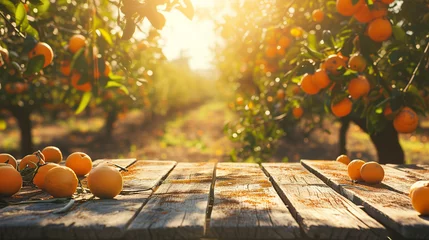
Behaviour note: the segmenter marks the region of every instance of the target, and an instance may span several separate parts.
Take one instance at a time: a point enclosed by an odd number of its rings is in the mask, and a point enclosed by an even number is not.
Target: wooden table
[[[9,205],[0,209],[0,239],[202,239],[305,239],[309,238],[328,239],[385,239],[389,237],[393,239],[429,239],[429,217],[420,216],[412,208],[408,194],[409,186],[416,181],[427,178],[429,171],[429,166],[416,165],[384,166],[386,175],[382,184],[370,185],[352,183],[347,176],[346,165],[333,161],[319,161],[303,160],[299,163],[265,163],[261,165],[249,163],[179,163],[172,161],[147,161],[130,159],[110,160],[129,170],[123,173],[124,181],[124,191],[113,200],[102,200],[95,198],[89,193],[78,193],[72,208],[62,213],[54,213],[63,208],[68,202]],[[34,199],[49,199],[48,194],[31,187],[26,187],[12,198],[2,199],[12,203]],[[95,165],[107,160],[97,160]],[[82,185],[86,185],[85,178]]]

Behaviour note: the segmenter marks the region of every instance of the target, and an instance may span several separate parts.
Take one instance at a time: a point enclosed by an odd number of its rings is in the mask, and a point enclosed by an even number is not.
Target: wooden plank
[[[272,181],[277,191],[283,200],[289,207],[293,215],[307,236],[311,238],[322,239],[369,239],[386,238],[387,232],[385,228],[379,223],[370,217],[361,209],[350,201],[339,194],[314,175],[309,172],[298,163],[264,163],[262,165],[267,174],[272,178]]]
[[[257,164],[245,163],[218,163],[216,170],[216,180],[214,188],[214,200],[207,235],[209,237],[225,239],[292,239],[300,237],[300,230],[298,225],[285,205],[277,194],[271,183],[262,170]]]
[[[215,163],[179,163],[150,198],[147,203],[129,226],[126,237],[128,239],[199,239],[204,236],[204,230],[206,218],[206,213],[210,195],[210,189],[212,185]]]
[[[9,206],[0,210],[0,239],[99,239],[121,238],[127,225],[146,201],[152,191],[150,190],[133,194],[121,195],[112,200],[91,199],[91,194],[83,194],[79,196],[87,201],[77,202],[70,211],[60,214],[52,213],[57,209],[62,208],[65,204],[36,204]],[[124,183],[124,191],[129,187],[133,190],[137,190],[136,181],[141,181],[140,186],[153,186],[160,182],[163,177],[174,167],[175,162],[168,161],[164,162],[146,161],[138,161],[129,167],[129,171],[123,173]],[[128,165],[122,165],[124,168]]]
[[[412,208],[409,197],[405,194],[393,190],[389,187],[383,184],[369,185],[361,183],[357,184],[350,181],[344,166],[340,163],[336,163],[332,161],[321,161],[301,160],[303,166],[320,178],[330,186],[355,203],[362,205],[368,214],[386,226],[402,235],[403,237],[413,239],[425,239],[429,238],[429,218],[421,216]]]
[[[389,166],[402,171],[413,174],[423,179],[428,179],[429,173],[429,165],[417,164],[406,164],[402,165],[394,164],[386,164]]]

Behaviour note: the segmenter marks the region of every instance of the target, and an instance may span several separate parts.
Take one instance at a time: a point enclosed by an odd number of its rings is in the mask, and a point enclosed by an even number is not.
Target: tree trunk
[[[371,139],[377,150],[378,159],[379,163],[384,164],[388,163],[395,164],[405,164],[405,158],[403,150],[399,142],[399,137],[397,131],[394,129],[392,121],[391,123],[390,121],[382,131],[375,134],[370,135]],[[358,125],[363,131],[368,132],[366,126],[365,119],[353,119],[352,121]]]
[[[347,135],[346,135],[350,125],[350,119],[348,118],[342,118],[340,119],[341,123],[341,127],[339,133],[339,155],[346,154],[347,154],[346,141],[346,139]]]
[[[26,108],[14,106],[9,108],[10,111],[16,119],[18,123],[20,130],[20,148],[22,156],[33,153],[34,149],[33,147],[32,130],[32,123],[30,118],[31,114],[31,110],[30,108]]]
[[[113,126],[116,121],[118,116],[118,112],[115,110],[111,110],[113,111],[109,111],[107,117],[105,124],[105,131],[107,139],[112,137],[113,127]]]

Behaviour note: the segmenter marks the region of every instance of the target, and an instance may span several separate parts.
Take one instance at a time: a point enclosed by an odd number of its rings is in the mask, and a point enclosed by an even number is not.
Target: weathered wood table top
[[[423,217],[413,210],[408,195],[408,189],[415,181],[427,178],[429,171],[429,165],[388,165],[384,166],[386,176],[382,184],[370,185],[353,183],[348,178],[346,165],[334,161],[304,160],[299,163],[265,163],[261,165],[249,163],[179,163],[172,161],[152,161],[128,159],[109,160],[129,170],[123,173],[124,188],[122,193],[113,200],[102,200],[82,191],[74,196],[74,202],[67,201],[18,204],[24,201],[39,199],[50,199],[49,195],[33,187],[25,187],[14,197],[0,199],[10,205],[0,205],[0,239],[313,239],[418,239],[429,239],[429,217]],[[95,165],[108,160],[96,160]],[[86,181],[82,178],[82,185],[86,187]],[[64,210],[65,205],[73,206]]]

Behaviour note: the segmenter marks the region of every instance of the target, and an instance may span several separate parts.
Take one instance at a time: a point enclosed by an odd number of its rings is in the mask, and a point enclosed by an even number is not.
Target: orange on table
[[[38,188],[43,189],[44,187],[44,185],[45,177],[48,171],[53,168],[59,166],[58,164],[50,162],[51,163],[47,163],[39,167],[33,179],[33,184],[35,184]]]
[[[83,176],[87,174],[91,171],[93,165],[92,162],[91,158],[85,153],[81,152],[74,152],[68,156],[66,160],[65,165],[70,168],[75,172],[77,176]]]
[[[364,0],[357,0],[359,1],[355,4],[353,4],[354,0],[337,0],[336,5],[337,12],[344,16],[351,16],[361,8],[364,4]]]
[[[0,163],[0,196],[4,196],[8,197],[13,195],[18,192],[21,189],[23,181],[21,176],[20,174],[12,165],[4,163]]]
[[[87,178],[88,182],[88,186],[92,194],[100,198],[105,199],[109,199],[113,198],[119,194],[122,190],[123,186],[123,181],[122,176],[119,170],[105,163],[100,165],[96,168],[92,169]]]
[[[86,39],[83,35],[77,34],[78,35],[74,35],[70,38],[68,48],[71,53],[75,53],[85,46],[86,44]]]
[[[28,53],[28,58],[30,59],[40,55],[43,55],[44,57],[44,63],[43,68],[47,66],[52,62],[54,55],[52,48],[46,43],[44,42],[38,42],[34,48]]]
[[[351,159],[346,155],[345,154],[338,156],[336,159],[337,162],[340,162],[346,165],[348,165],[351,161]]]
[[[53,146],[47,146],[41,151],[43,154],[45,158],[45,162],[50,162],[59,163],[61,162],[63,158],[61,150],[57,147]]]
[[[389,20],[381,18],[378,18],[369,23],[367,29],[368,35],[370,39],[376,42],[382,42],[390,38],[392,34],[392,26]]]
[[[331,110],[334,115],[338,117],[343,117],[349,115],[352,110],[352,105],[353,105],[352,101],[348,98],[345,98],[339,102],[335,104],[332,103],[331,106]]]
[[[1,153],[0,156],[0,163],[6,163],[6,162],[11,165],[16,169],[17,167],[17,162],[15,158],[11,155],[7,153]]]
[[[410,198],[412,194],[412,193],[415,189],[420,187],[429,186],[429,180],[421,180],[416,182],[410,187],[409,194]]]
[[[338,71],[339,68],[346,68],[346,61],[344,58],[337,55],[332,55],[328,56],[322,66],[324,67],[322,68],[334,75],[338,75],[342,72]]]
[[[370,22],[373,18],[373,17],[369,8],[367,4],[364,4],[358,11],[354,13],[353,17],[358,21],[362,23],[366,23]]]
[[[305,74],[302,78],[299,84],[300,88],[306,93],[310,95],[312,95],[317,94],[320,90],[320,88],[316,85],[314,84],[312,79],[314,75],[310,74]]]
[[[21,171],[27,166],[29,168],[36,168],[37,164],[41,165],[45,164],[44,157],[42,153],[41,155],[41,159],[39,159],[39,157],[34,154],[29,154],[31,155],[27,155],[20,161],[18,169]]]
[[[375,184],[380,183],[384,178],[384,170],[382,166],[379,163],[375,162],[368,162],[361,166],[360,173],[362,180],[363,180],[368,183]]]
[[[352,99],[357,99],[368,94],[370,90],[370,84],[366,77],[361,75],[351,80],[348,86],[348,90]]]
[[[76,89],[80,91],[87,92],[92,90],[92,86],[90,82],[86,82],[82,84],[79,84],[79,82],[81,78],[81,74],[77,71],[73,71],[71,78],[71,85]]]
[[[331,81],[328,75],[325,70],[322,69],[318,69],[313,75],[312,80],[315,85],[321,89],[326,88],[331,82]]]
[[[297,119],[301,118],[302,114],[303,116],[304,111],[302,107],[298,106],[296,107],[294,107],[292,111],[293,116]]]
[[[395,117],[393,121],[394,128],[395,128],[398,133],[409,133],[414,132],[418,125],[419,121],[418,115],[415,111],[408,107],[403,107],[400,111]]]
[[[78,180],[76,175],[73,170],[67,167],[61,166],[56,166],[47,171],[44,180],[44,190],[51,195],[56,198],[62,198],[71,197],[77,189],[78,184]]]
[[[324,10],[319,9],[315,9],[312,13],[312,17],[313,21],[317,22],[319,23],[323,21],[325,15],[323,11]]]
[[[351,179],[352,180],[356,181],[358,180],[362,180],[361,176],[361,172],[360,171],[361,167],[365,164],[365,161],[358,159],[356,159],[352,161],[348,164],[348,174]]]
[[[411,201],[413,208],[422,215],[429,215],[429,182],[425,181],[424,183],[419,183],[418,186],[414,186],[414,187],[410,193]]]
[[[361,55],[355,55],[351,57],[348,63],[348,67],[353,70],[359,72],[363,72],[366,68],[366,62],[365,58]]]

